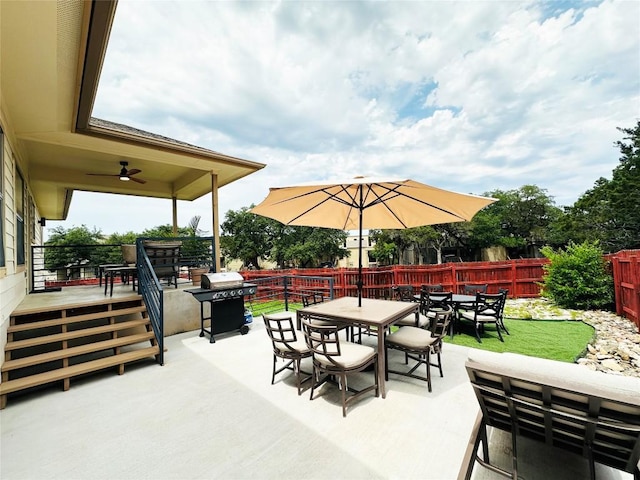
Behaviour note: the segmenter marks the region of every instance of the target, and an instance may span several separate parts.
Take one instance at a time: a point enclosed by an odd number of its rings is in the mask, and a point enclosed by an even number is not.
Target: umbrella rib
[[[394,211],[390,209],[386,203],[390,199],[400,196],[407,198],[445,213],[451,215],[464,221],[466,219],[451,211],[435,205],[402,192],[398,192],[397,189],[403,185],[397,184],[393,189],[380,184],[375,184],[378,186],[387,190],[383,195],[379,195],[370,188],[369,189],[368,194],[369,192],[376,197],[371,203],[362,206],[363,209],[369,208],[378,204],[382,203],[389,213],[395,217],[401,225],[406,228],[406,225],[400,219]]]
[[[333,201],[346,205],[347,207],[354,208],[355,199],[349,194],[348,190],[341,186],[341,191],[335,194],[329,192],[327,188],[321,188],[285,199],[275,203],[276,204],[285,204],[293,200],[321,192],[325,193],[328,196],[321,201],[290,219],[286,224],[290,224],[326,202]],[[343,191],[352,199],[352,204],[336,196]],[[342,229],[346,229],[346,219]]]

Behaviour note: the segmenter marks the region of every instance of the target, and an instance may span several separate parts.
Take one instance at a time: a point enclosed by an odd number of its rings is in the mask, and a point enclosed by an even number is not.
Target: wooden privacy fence
[[[616,313],[633,321],[640,330],[640,250],[624,250],[605,257],[611,261],[614,281],[616,308]]]
[[[441,284],[445,290],[461,294],[465,284],[488,284],[488,293],[497,293],[500,288],[508,289],[511,298],[539,297],[544,270],[543,266],[549,262],[547,258],[509,260],[498,262],[473,262],[451,263],[436,265],[400,265],[372,268],[363,268],[363,298],[391,298],[391,289],[392,285],[409,284],[418,290],[422,284]],[[322,281],[322,278],[333,279],[334,297],[357,296],[357,286],[358,272],[357,268],[318,269],[254,270],[243,271],[242,274],[247,282],[253,279],[288,275],[293,277],[287,287],[291,295],[299,297],[309,291],[319,291],[329,297],[329,281]],[[640,328],[640,250],[627,250],[605,256],[606,260],[611,262],[615,291],[616,313],[631,320]],[[283,287],[274,287],[274,291]],[[315,277],[307,279],[303,277]]]
[[[418,290],[422,284],[441,284],[445,290],[461,293],[465,285],[488,284],[488,293],[497,293],[500,288],[508,289],[510,297],[539,297],[544,265],[549,261],[539,258],[511,260],[499,262],[473,262],[451,263],[436,265],[398,265],[387,267],[363,268],[363,298],[390,298],[392,285],[409,284]],[[305,281],[304,276],[333,278],[334,297],[357,296],[358,268],[326,268],[321,269],[251,270],[241,272],[246,281],[250,282],[254,279],[287,275],[292,276],[288,288],[291,293],[302,292],[315,287],[321,291],[327,288],[328,282],[319,282],[315,280]],[[330,292],[325,292],[328,298]]]

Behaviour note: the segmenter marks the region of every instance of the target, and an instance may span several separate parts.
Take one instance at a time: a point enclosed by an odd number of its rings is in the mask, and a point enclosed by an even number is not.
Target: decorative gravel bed
[[[543,297],[533,299],[508,299],[505,308],[505,317],[519,319],[572,320],[582,321],[594,327],[596,334],[594,340],[587,346],[586,355],[582,358],[578,359],[578,363],[591,369],[613,374],[640,377],[640,334],[633,322],[612,312],[596,310],[585,311],[560,308]]]

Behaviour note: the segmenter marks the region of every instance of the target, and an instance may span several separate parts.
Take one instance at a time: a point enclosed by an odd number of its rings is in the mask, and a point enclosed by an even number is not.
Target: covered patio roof
[[[264,164],[233,157],[158,135],[108,121],[92,118],[91,113],[117,2],[112,0],[96,1],[46,2],[26,0],[19,2],[3,2],[0,6],[0,43],[2,51],[0,70],[0,109],[6,134],[16,149],[19,167],[30,187],[41,216],[52,220],[64,220],[67,216],[74,190],[182,200],[194,200],[221,187],[263,168]],[[142,170],[136,177],[146,180],[145,184],[119,181],[120,161],[128,161],[128,167]],[[96,176],[87,174],[101,174],[114,176]]]

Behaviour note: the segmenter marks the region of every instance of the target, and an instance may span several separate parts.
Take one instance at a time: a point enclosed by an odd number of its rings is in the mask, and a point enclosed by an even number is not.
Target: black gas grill
[[[222,273],[211,273],[202,276],[201,288],[185,290],[193,295],[196,300],[200,302],[201,324],[201,330],[199,336],[203,337],[207,332],[210,336],[210,344],[215,342],[214,335],[221,333],[237,330],[243,335],[249,332],[249,327],[245,323],[244,296],[256,294],[257,290],[257,285],[244,282],[242,276],[235,272],[226,272]],[[204,306],[205,302],[210,304],[210,315],[205,317]],[[205,329],[204,324],[207,319],[211,321],[209,330]]]

